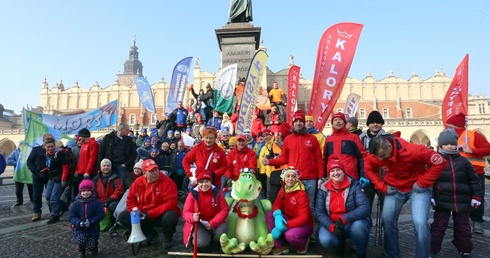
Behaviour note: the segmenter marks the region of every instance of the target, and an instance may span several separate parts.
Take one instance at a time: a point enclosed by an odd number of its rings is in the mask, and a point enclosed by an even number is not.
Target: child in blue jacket
[[[77,258],[84,258],[86,253],[90,255],[95,255],[98,251],[98,240],[100,233],[100,229],[99,222],[103,219],[104,213],[102,204],[96,197],[94,193],[94,183],[88,178],[82,181],[79,186],[79,193],[70,208],[69,213],[69,218],[74,234],[76,240],[78,253]]]

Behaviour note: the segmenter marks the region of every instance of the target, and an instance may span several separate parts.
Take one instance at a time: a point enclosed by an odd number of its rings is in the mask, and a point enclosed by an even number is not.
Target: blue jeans
[[[33,183],[32,181],[33,189],[33,212],[36,213],[42,213],[42,196],[44,189],[46,185],[46,178],[33,175],[32,177]]]
[[[316,197],[317,185],[317,180],[313,179],[308,179],[310,180],[301,180],[301,181],[305,187],[305,190],[309,199],[310,205],[310,209],[312,212],[313,215],[315,205],[314,207]]]
[[[126,180],[128,172],[128,168],[127,167],[123,167],[120,163],[119,165],[114,165],[113,167],[117,173],[118,177],[121,179],[125,189],[127,189],[130,187],[127,184]]]
[[[61,212],[61,203],[60,198],[63,191],[63,186],[62,188],[61,182],[57,183],[52,181],[53,180],[48,180],[48,183],[46,189],[45,197],[48,203],[50,212],[52,216],[60,216]]]
[[[355,248],[357,254],[366,254],[370,234],[371,226],[371,222],[367,219],[361,219],[345,225],[345,230],[348,236],[351,240]],[[340,240],[327,229],[320,225],[319,230],[318,240],[322,246],[328,249],[331,248],[336,248],[340,244]]]
[[[409,199],[410,201],[412,218],[415,234],[415,240],[416,244],[415,249],[415,257],[429,257],[430,241],[429,214],[431,204],[432,188],[423,188],[423,192],[416,192],[412,190],[406,193],[403,193],[397,190],[395,194],[389,195],[385,195],[382,213],[383,226],[384,230],[384,237],[385,257],[400,257],[398,230],[398,217],[403,206]]]

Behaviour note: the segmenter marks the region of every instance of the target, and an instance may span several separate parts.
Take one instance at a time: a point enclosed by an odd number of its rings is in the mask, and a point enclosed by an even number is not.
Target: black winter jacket
[[[433,197],[436,203],[434,210],[461,212],[469,212],[471,208],[471,199],[476,196],[481,198],[483,193],[479,182],[479,179],[471,163],[464,157],[460,156],[460,154],[451,154],[449,155],[443,154],[447,161],[447,165],[446,168],[434,184],[433,189]]]
[[[105,135],[100,146],[98,156],[98,160],[97,164],[100,169],[100,163],[105,157],[113,162],[114,167],[114,148],[115,142],[118,137],[115,130],[109,134]],[[124,136],[122,140],[123,140],[124,150],[124,158],[126,167],[130,171],[132,170],[137,154],[136,149],[136,145],[133,141],[130,136]]]

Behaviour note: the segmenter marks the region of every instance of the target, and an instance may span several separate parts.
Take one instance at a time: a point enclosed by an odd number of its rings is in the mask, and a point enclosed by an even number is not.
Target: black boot
[[[356,258],[365,258],[368,256],[365,254],[360,254],[356,253]]]
[[[47,222],[47,224],[51,224],[55,223],[59,221],[59,216],[55,216],[53,214]]]

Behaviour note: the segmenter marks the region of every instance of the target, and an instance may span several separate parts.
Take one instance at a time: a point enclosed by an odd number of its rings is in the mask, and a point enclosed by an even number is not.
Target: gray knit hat
[[[458,143],[458,136],[454,129],[445,129],[445,130],[441,132],[438,138],[438,146],[447,145],[445,144],[457,145]]]

